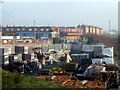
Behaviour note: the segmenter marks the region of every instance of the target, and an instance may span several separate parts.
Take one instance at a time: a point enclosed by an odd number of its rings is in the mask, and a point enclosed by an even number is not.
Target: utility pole
[[[110,28],[111,24],[111,21],[109,21],[109,34],[110,36],[110,32],[111,26]]]
[[[35,19],[34,22],[34,46],[35,48],[36,38],[36,30],[35,23]]]

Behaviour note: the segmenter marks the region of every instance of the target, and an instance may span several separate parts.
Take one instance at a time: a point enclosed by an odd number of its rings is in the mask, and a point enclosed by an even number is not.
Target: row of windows
[[[38,35],[38,33],[36,36],[44,37],[48,37],[50,35],[46,34],[42,34]],[[21,34],[21,36],[34,36],[34,34]]]
[[[21,31],[25,31],[25,28],[20,29],[20,28],[15,29],[18,31],[23,30]],[[10,29],[8,28],[5,30],[10,31],[16,30],[12,28]],[[38,30],[44,31],[44,29],[42,28],[40,29],[35,29],[36,32]],[[27,30],[32,31],[34,31],[34,29],[30,28]],[[49,29],[46,29],[46,31],[49,31]]]

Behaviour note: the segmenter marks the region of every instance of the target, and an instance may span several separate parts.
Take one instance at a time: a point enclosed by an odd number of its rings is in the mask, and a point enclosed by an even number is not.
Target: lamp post
[[[35,19],[34,22],[34,46],[35,48],[36,38],[36,32],[35,23]]]

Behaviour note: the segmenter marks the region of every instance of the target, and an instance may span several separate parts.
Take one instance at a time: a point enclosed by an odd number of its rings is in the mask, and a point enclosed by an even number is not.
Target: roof
[[[83,45],[82,47],[82,51],[94,51],[94,45]]]
[[[71,54],[71,56],[77,56],[86,55],[90,55],[85,53],[84,53],[82,54]]]

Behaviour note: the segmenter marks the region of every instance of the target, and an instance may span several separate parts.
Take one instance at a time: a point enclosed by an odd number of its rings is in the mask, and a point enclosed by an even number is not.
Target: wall
[[[42,52],[46,52],[50,50],[48,49],[53,49],[57,51],[62,49],[65,50],[72,50],[79,51],[80,53],[81,49],[81,45],[79,44],[47,44],[45,45],[41,45],[42,48]],[[38,47],[40,47],[39,45]]]

